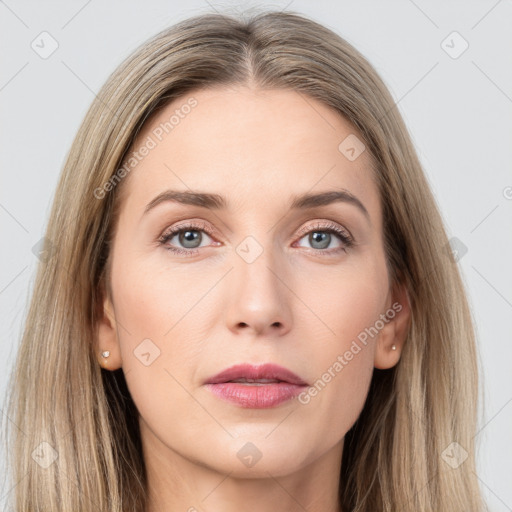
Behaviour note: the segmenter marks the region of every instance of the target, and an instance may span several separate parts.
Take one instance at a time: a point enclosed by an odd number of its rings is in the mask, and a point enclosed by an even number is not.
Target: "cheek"
[[[161,349],[176,337],[176,333],[183,331],[192,318],[196,320],[201,316],[204,305],[202,299],[207,295],[212,283],[212,274],[187,271],[183,266],[176,268],[155,265],[149,260],[143,264],[124,267],[119,267],[118,278],[115,284],[116,316],[119,320],[120,326],[119,333],[125,335],[124,339],[129,339],[129,344],[133,345],[145,338],[149,338],[161,341],[159,345]]]
[[[381,254],[372,254],[368,250],[367,253],[349,258],[338,266],[325,267],[313,272],[308,268],[299,268],[300,277],[294,283],[293,290],[306,306],[304,318],[298,318],[298,324],[302,322],[301,329],[314,330],[317,341],[323,347],[327,346],[342,350],[354,339],[359,337],[364,340],[366,330],[373,326],[383,313],[388,289],[388,283],[385,262]]]
[[[187,391],[201,359],[201,354],[206,338],[197,336],[197,319],[201,317],[203,305],[199,299],[206,294],[210,285],[207,280],[201,285],[194,284],[195,279],[189,274],[174,269],[162,271],[147,264],[132,269],[119,267],[114,289],[116,316],[119,320],[118,335],[123,371],[130,394],[142,418],[156,431],[161,428],[159,434],[165,438],[179,435],[181,422],[175,420],[177,411],[187,411],[189,420],[189,435],[201,435],[201,422],[190,420],[196,415],[204,421],[204,413],[190,397]]]
[[[322,321],[312,343],[304,341],[304,356],[314,369],[314,379],[310,388],[299,397],[300,403],[318,443],[325,446],[343,437],[357,419],[364,405],[373,373],[375,344],[379,334],[375,327],[383,311],[387,291],[387,276],[384,262],[374,258],[350,266],[326,276],[315,276],[316,287],[312,287],[313,277],[301,289],[302,296],[308,297],[308,304],[318,315]],[[312,333],[305,322],[302,326],[304,332]],[[327,424],[330,432],[324,431]]]
[[[112,275],[115,303],[115,312],[118,323],[118,334],[123,368],[130,391],[136,404],[169,403],[169,397],[186,397],[178,382],[188,387],[187,383],[194,379],[206,344],[209,339],[206,319],[213,317],[212,305],[208,293],[214,281],[211,272],[186,272],[183,264],[179,268],[155,264],[149,259],[145,261],[120,261],[116,269],[117,273]],[[147,389],[151,389],[151,401],[147,395]]]
[[[308,360],[313,362],[316,370],[311,386],[299,397],[299,402],[303,408],[303,417],[306,418],[315,443],[326,449],[345,436],[360,415],[366,399],[374,368],[374,354],[376,337],[372,338],[365,330],[367,326],[374,323],[376,308],[372,308],[363,298],[372,298],[362,293],[359,297],[352,295],[350,300],[338,302],[338,314],[332,310],[332,324],[337,335],[334,339],[325,340],[318,349],[309,353]]]

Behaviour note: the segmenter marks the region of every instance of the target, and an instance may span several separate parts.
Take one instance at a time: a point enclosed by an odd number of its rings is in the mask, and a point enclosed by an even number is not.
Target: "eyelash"
[[[323,232],[337,235],[344,246],[331,249],[317,249],[311,248],[310,250],[323,256],[328,256],[341,251],[345,252],[356,244],[351,235],[332,222],[323,224],[318,222],[314,227],[309,226],[300,230],[298,234],[300,240],[306,235],[312,232]],[[158,239],[158,243],[168,250],[176,254],[184,256],[193,256],[199,252],[199,248],[191,249],[184,249],[170,246],[166,243],[177,234],[186,231],[204,231],[208,236],[212,237],[213,233],[204,225],[192,222],[186,224],[173,227],[167,231]]]

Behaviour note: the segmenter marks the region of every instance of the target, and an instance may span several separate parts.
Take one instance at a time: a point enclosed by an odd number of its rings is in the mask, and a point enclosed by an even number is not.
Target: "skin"
[[[350,134],[360,135],[348,121],[318,101],[289,90],[262,90],[243,86],[223,87],[195,92],[172,103],[147,122],[134,145],[134,149],[192,95],[199,103],[136,167],[124,181],[124,196],[111,256],[111,296],[104,297],[104,316],[97,328],[97,351],[110,350],[108,361],[98,356],[101,364],[111,370],[122,367],[131,394],[138,409],[150,494],[148,512],[175,510],[234,511],[340,511],[337,495],[344,437],[362,411],[374,368],[390,368],[399,362],[411,309],[404,287],[391,288],[384,253],[381,204],[367,151],[351,162],[337,147]],[[397,301],[403,308],[306,405],[292,400],[271,409],[245,409],[218,398],[204,387],[204,380],[235,364],[272,362],[287,367],[311,385],[348,350],[359,334],[378,320]],[[229,208],[219,211],[164,201],[144,215],[144,208],[155,196],[168,189],[203,191],[225,195]],[[157,241],[168,228],[194,219],[212,232],[199,231],[198,252],[191,257],[172,253]],[[343,189],[358,197],[369,212],[370,221],[354,205],[340,202],[303,211],[288,209],[293,195]],[[357,245],[348,248],[332,233],[327,250],[307,234],[332,223],[350,232]],[[250,235],[256,239],[263,252],[250,264],[235,249]],[[134,354],[142,341],[149,338],[161,353],[148,367]],[[236,455],[250,441],[261,453],[260,461],[248,468]],[[176,235],[165,244],[190,251],[193,246]]]

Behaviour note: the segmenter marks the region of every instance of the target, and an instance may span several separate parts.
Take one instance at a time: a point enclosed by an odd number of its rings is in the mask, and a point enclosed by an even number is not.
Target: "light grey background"
[[[95,94],[111,72],[136,47],[159,30],[189,16],[214,10],[235,12],[252,6],[284,9],[303,13],[331,28],[354,45],[372,62],[390,89],[407,124],[436,197],[451,237],[457,237],[468,250],[458,262],[466,282],[478,331],[485,406],[481,411],[478,459],[481,485],[492,512],[512,511],[512,325],[512,132],[512,3],[508,1],[340,1],[222,2],[198,0],[186,2],[152,1],[26,1],[0,0],[0,104],[2,121],[0,127],[2,184],[0,190],[0,220],[2,245],[0,273],[0,395],[4,396],[8,372],[12,365],[26,311],[37,261],[31,249],[42,238],[59,173],[78,127]],[[47,31],[58,44],[56,51],[45,60],[31,47],[31,43],[42,52],[52,47]],[[6,488],[0,496],[0,505],[10,489]],[[0,462],[0,475],[6,470]],[[470,45],[460,56],[466,42]]]

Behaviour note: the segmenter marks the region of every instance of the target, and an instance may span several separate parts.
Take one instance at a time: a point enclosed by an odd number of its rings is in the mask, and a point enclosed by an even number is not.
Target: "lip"
[[[308,385],[304,380],[291,371],[281,366],[273,364],[264,364],[256,366],[249,364],[240,364],[228,368],[205,381],[205,387],[220,398],[238,405],[244,408],[267,408],[274,407],[295,397]],[[277,382],[249,382],[245,383],[237,382],[229,382],[237,379],[260,380],[272,380]]]
[[[239,364],[230,367],[207,380],[205,384],[211,384],[224,383],[241,378],[254,379],[271,379],[298,385],[309,385],[304,380],[291,371],[281,366],[270,363],[255,366],[250,364]]]

